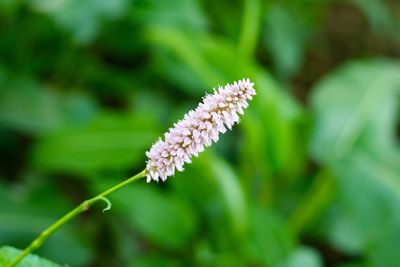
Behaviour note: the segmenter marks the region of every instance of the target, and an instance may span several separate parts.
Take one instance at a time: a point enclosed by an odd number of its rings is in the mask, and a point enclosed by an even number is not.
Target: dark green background
[[[165,183],[146,183],[142,180],[112,195],[112,210],[102,214],[103,203],[98,204],[50,238],[36,254],[63,265],[113,267],[243,266],[290,267],[400,267],[400,160],[399,137],[400,55],[400,1],[371,0],[243,1],[177,0],[0,0],[0,244],[23,248],[43,229],[83,200],[145,168],[145,151],[177,120],[197,105],[203,95],[214,87],[246,77],[253,79],[258,93],[238,126],[220,138],[219,142]]]

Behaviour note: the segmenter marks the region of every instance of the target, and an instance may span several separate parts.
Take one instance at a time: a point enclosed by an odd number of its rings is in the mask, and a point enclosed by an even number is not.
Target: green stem
[[[143,171],[128,179],[114,186],[94,197],[90,199],[83,201],[81,204],[61,218],[42,232],[36,239],[32,241],[30,245],[23,250],[12,262],[8,263],[5,267],[14,267],[29,254],[33,251],[39,248],[51,235],[65,224],[74,218],[81,213],[88,210],[94,203],[100,200],[106,201],[108,206],[105,210],[110,208],[111,204],[105,197],[114,192],[120,189],[133,182],[142,178],[146,176],[146,170]]]
[[[325,170],[321,170],[316,177],[314,182],[310,190],[294,212],[288,222],[288,226],[291,230],[293,234],[298,235],[304,228],[307,224],[324,210],[330,202],[335,194],[335,183],[329,172]]]

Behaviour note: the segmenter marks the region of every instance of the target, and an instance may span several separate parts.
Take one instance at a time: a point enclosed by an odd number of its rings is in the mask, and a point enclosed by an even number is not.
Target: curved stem
[[[94,203],[100,200],[107,202],[107,208],[110,208],[111,204],[105,197],[114,192],[120,189],[133,182],[142,178],[146,176],[146,170],[143,171],[120,183],[114,186],[94,197],[84,201],[74,209],[65,215],[57,221],[42,232],[36,239],[31,242],[29,246],[24,249],[12,262],[8,263],[5,267],[14,267],[29,254],[33,251],[37,249],[56,231],[66,223],[74,218],[81,213],[88,210]]]

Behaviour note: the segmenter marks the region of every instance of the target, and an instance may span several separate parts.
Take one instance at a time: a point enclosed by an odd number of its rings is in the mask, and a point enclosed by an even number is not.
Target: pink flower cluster
[[[160,178],[164,182],[168,176],[174,175],[175,169],[182,172],[184,163],[190,163],[192,155],[197,157],[200,152],[204,151],[204,146],[210,146],[212,141],[217,142],[219,138],[219,133],[225,133],[227,128],[231,129],[234,124],[239,122],[239,118],[238,113],[243,115],[243,109],[248,107],[247,101],[252,99],[256,92],[253,87],[254,84],[248,79],[243,79],[239,81],[220,87],[211,95],[206,95],[196,109],[188,112],[183,119],[176,123],[165,135],[165,140],[158,140],[146,154],[148,158],[146,169],[147,175],[147,183],[152,180],[159,181]]]

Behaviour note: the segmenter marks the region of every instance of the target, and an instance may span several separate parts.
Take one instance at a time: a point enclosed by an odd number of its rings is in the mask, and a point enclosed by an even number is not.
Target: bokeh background
[[[111,196],[112,210],[102,214],[103,203],[98,204],[54,235],[36,254],[61,264],[79,267],[243,266],[290,267],[400,267],[400,161],[399,138],[400,56],[400,1],[379,0],[235,1],[183,0],[0,0],[0,244],[23,248],[42,230],[83,200],[145,168],[145,151],[177,120],[197,105],[206,91],[211,92],[213,87],[245,77],[253,79],[258,93],[240,123],[179,174],[162,184],[138,182]]]

